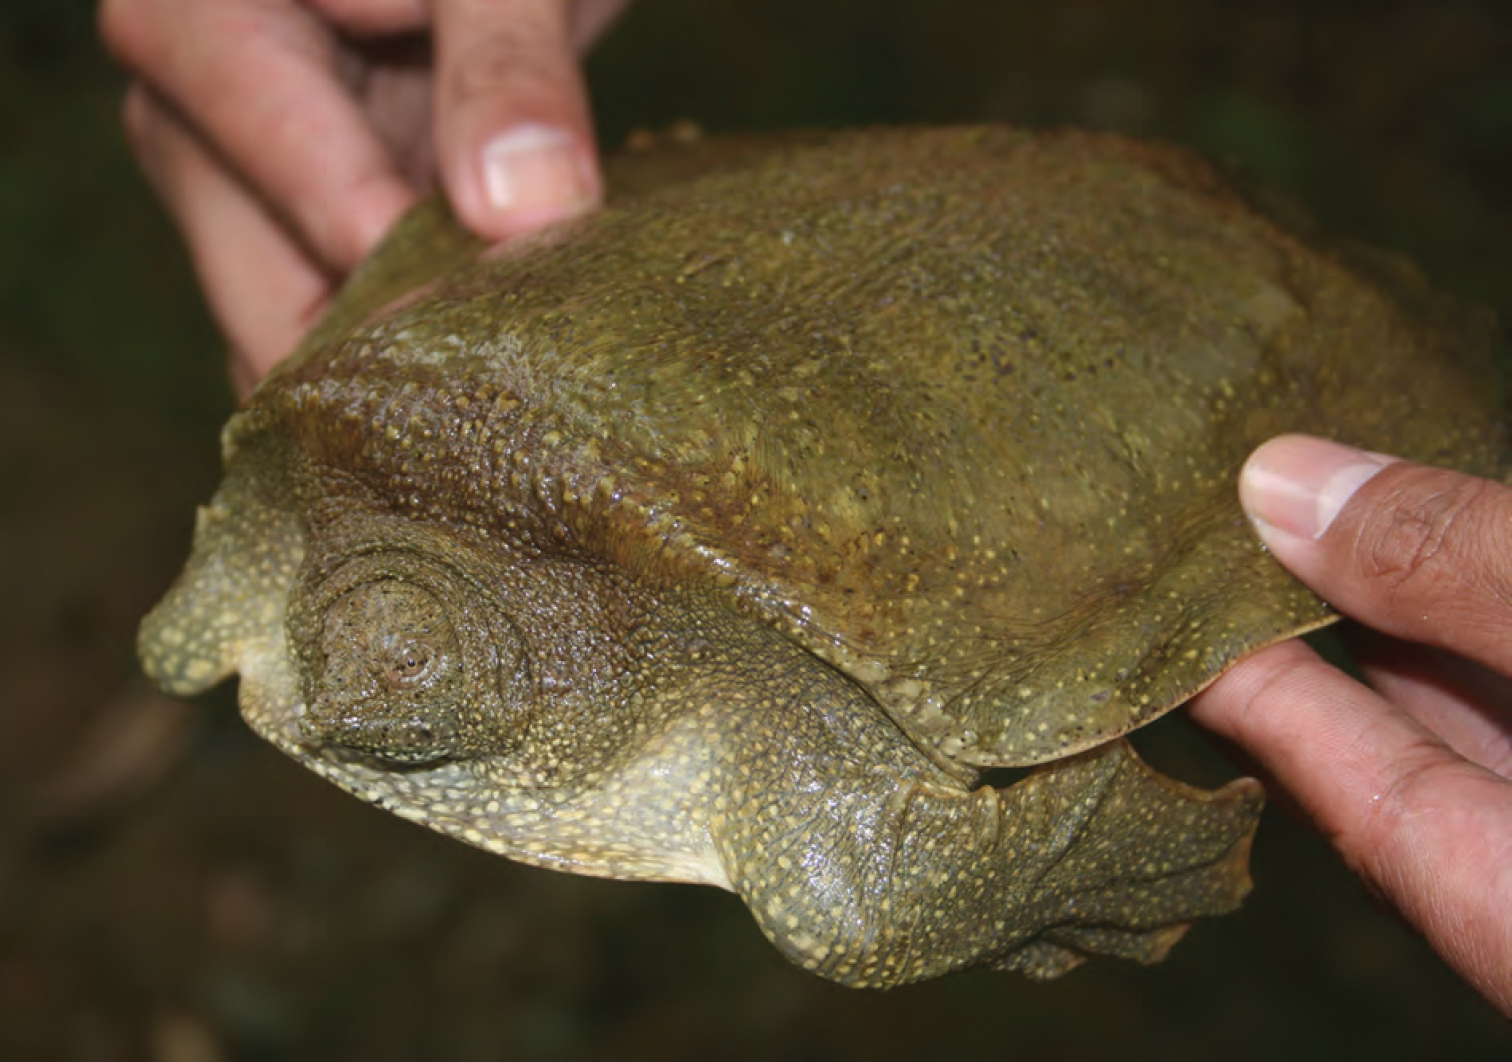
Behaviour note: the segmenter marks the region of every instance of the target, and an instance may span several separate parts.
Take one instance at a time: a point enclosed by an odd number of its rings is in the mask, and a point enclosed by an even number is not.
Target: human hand
[[[1401,912],[1438,952],[1505,1014],[1512,1015],[1512,681],[1512,488],[1295,435],[1273,440],[1255,451],[1241,476],[1240,497],[1272,554],[1338,609],[1374,629],[1351,641],[1366,686],[1325,663],[1299,640],[1280,643],[1242,661],[1191,702],[1196,720],[1242,746],[1309,815],[1357,874]]]
[[[103,37],[136,79],[128,91],[124,117],[135,152],[183,232],[208,300],[230,343],[233,381],[242,395],[296,344],[344,278],[407,206],[439,182],[465,224],[487,238],[505,239],[590,207],[601,195],[589,110],[576,61],[629,0],[103,0],[100,18]]]

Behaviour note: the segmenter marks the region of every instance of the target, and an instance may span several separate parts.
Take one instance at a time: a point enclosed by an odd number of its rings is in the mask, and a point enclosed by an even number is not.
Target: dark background
[[[1159,968],[1097,963],[1046,986],[1005,975],[970,974],[883,995],[837,989],[787,966],[763,940],[736,899],[705,889],[598,882],[512,866],[356,803],[253,739],[236,718],[228,690],[185,708],[154,696],[133,676],[132,629],[183,559],[193,507],[214,487],[217,427],[229,409],[217,341],[172,232],[127,158],[115,120],[122,81],[101,54],[85,0],[6,0],[0,7],[0,1058],[217,1059],[892,1057],[1273,1059],[1508,1057],[1512,1031],[1390,915],[1380,911],[1314,835],[1272,808],[1254,856],[1257,891],[1240,914],[1198,927]],[[1198,0],[747,0],[642,0],[588,64],[605,144],[688,117],[711,129],[982,119],[1107,126],[1184,140],[1282,186],[1335,229],[1408,251],[1444,284],[1512,316],[1512,4]],[[1195,781],[1231,774],[1181,720],[1163,727],[1168,757]]]

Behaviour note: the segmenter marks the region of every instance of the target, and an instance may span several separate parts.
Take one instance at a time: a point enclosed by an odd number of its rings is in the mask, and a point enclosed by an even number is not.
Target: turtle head
[[[319,667],[310,682],[300,728],[307,742],[345,746],[398,765],[417,765],[459,754],[462,716],[467,708],[469,679],[462,646],[444,604],[424,588],[391,579],[355,586],[332,601],[326,610],[320,638]]]
[[[398,768],[506,754],[522,741],[533,701],[523,642],[486,590],[456,567],[410,547],[363,552],[321,572],[319,564],[291,601],[290,630],[300,689],[298,741],[309,749],[347,750]]]

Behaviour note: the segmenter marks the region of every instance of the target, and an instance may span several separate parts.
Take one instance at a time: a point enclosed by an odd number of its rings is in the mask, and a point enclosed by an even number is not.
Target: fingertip
[[[234,398],[238,406],[245,405],[261,380],[277,361],[270,364],[263,364],[237,347],[232,345],[227,354],[227,371]]]
[[[399,219],[416,201],[416,193],[409,185],[392,174],[377,173],[353,186],[346,199],[341,220],[343,231],[332,243],[343,248],[343,260],[336,264],[348,273],[375,247]]]
[[[1282,435],[1263,444],[1253,452],[1241,471],[1239,486],[1241,504],[1263,534],[1267,531],[1305,540],[1314,540],[1324,535],[1342,509],[1357,490],[1396,459],[1355,449],[1329,440],[1301,435]]]
[[[1190,713],[1202,725],[1246,748],[1258,758],[1267,759],[1280,751],[1291,734],[1286,718],[1271,709],[1274,704],[1286,709],[1292,705],[1290,684],[1303,681],[1317,669],[1328,667],[1306,643],[1292,639],[1265,648],[1241,660],[1188,702]]]
[[[482,234],[501,240],[589,210],[601,200],[602,190],[594,156],[571,132],[559,127],[527,122],[502,131],[484,142],[470,162],[475,169],[476,202],[469,205],[464,220]]]
[[[504,240],[593,208],[603,196],[586,93],[570,43],[567,6],[546,0],[496,6],[471,0],[448,0],[435,6],[437,63],[436,123],[438,155],[446,188],[462,222],[482,236]]]

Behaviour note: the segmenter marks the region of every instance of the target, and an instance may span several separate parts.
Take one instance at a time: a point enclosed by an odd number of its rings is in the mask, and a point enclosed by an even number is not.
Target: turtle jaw
[[[375,697],[353,703],[343,703],[322,696],[298,715],[299,742],[308,748],[334,747],[363,754],[389,767],[412,768],[432,765],[455,757],[458,751],[457,710],[452,704],[415,705],[382,697]]]

